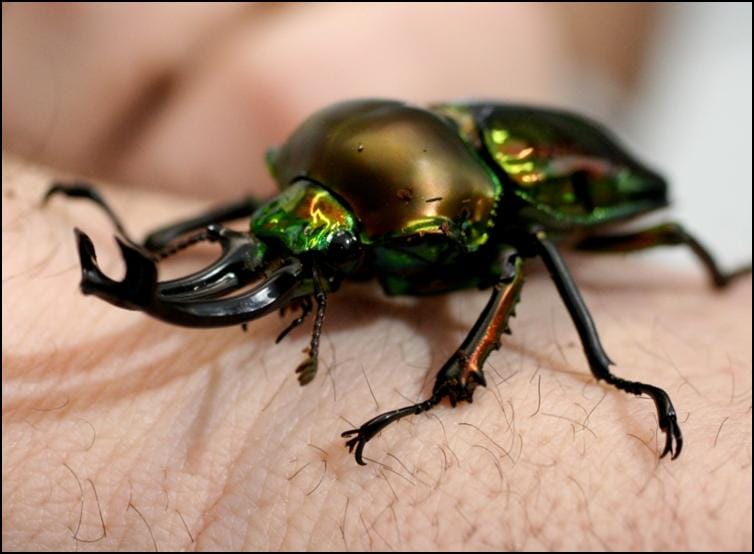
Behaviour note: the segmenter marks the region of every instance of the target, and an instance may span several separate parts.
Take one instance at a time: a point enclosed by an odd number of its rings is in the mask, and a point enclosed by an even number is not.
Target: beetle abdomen
[[[478,104],[449,104],[435,107],[456,121],[461,133],[489,154],[490,162],[495,164],[504,175],[504,186],[510,186],[517,196],[532,206],[525,213],[551,226],[564,227],[598,224],[628,218],[667,205],[667,185],[661,177],[631,157],[607,131],[595,123],[576,115],[558,111],[511,105]],[[473,121],[474,128],[469,127],[469,118]]]
[[[341,103],[317,112],[300,126],[275,155],[271,163],[273,173],[282,187],[287,187],[298,179],[305,178],[318,182],[343,199],[361,222],[364,239],[370,241],[421,234],[442,234],[462,236],[463,243],[472,250],[486,240],[487,226],[502,188],[494,173],[443,119],[429,111],[392,101],[366,100]]]

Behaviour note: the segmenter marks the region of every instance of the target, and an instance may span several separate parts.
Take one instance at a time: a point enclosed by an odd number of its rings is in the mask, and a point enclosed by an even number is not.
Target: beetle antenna
[[[297,367],[296,372],[299,376],[298,378],[301,385],[305,385],[312,381],[317,372],[318,366],[319,343],[327,305],[327,296],[321,285],[319,271],[316,265],[313,265],[312,272],[312,278],[314,290],[314,297],[317,303],[317,310],[310,344],[307,358]]]

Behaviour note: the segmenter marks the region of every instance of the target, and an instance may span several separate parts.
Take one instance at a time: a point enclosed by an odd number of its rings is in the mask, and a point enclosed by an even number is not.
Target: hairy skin
[[[594,549],[751,549],[751,281],[747,278],[721,294],[709,288],[700,271],[672,273],[656,263],[618,256],[570,256],[569,262],[619,374],[665,387],[679,411],[686,443],[678,460],[658,460],[659,437],[653,405],[592,380],[575,331],[546,273],[531,262],[513,330],[487,364],[489,388],[478,388],[474,403],[451,409],[446,402],[431,412],[391,426],[367,446],[368,467],[358,467],[338,435],[382,411],[427,396],[437,369],[462,339],[488,297],[485,292],[467,291],[430,299],[387,299],[374,284],[351,285],[331,297],[322,344],[322,371],[311,385],[300,388],[293,372],[307,343],[311,319],[278,346],[273,339],[294,314],[251,322],[248,329],[191,330],[174,327],[81,295],[72,226],[80,226],[93,236],[104,271],[117,276],[122,270],[106,218],[87,203],[56,199],[43,209],[38,204],[53,174],[3,160],[3,549],[117,550]],[[181,197],[103,187],[103,191],[137,236],[158,224],[207,207]],[[169,271],[179,273],[206,260],[208,251],[199,249],[176,260]]]
[[[615,372],[666,388],[681,414],[685,443],[680,459],[659,461],[654,404],[594,383],[568,315],[546,273],[530,262],[518,316],[487,368],[489,388],[478,388],[473,405],[447,406],[391,426],[367,445],[368,467],[357,466],[339,434],[380,413],[428,396],[435,372],[459,343],[487,300],[487,293],[472,290],[428,299],[386,299],[375,284],[348,286],[331,298],[324,330],[320,375],[301,389],[293,373],[308,342],[311,319],[278,346],[273,340],[295,314],[254,321],[248,329],[189,330],[173,327],[81,295],[72,227],[79,226],[93,237],[103,269],[115,277],[123,271],[108,221],[86,202],[55,200],[42,210],[38,203],[51,179],[64,175],[3,163],[3,550],[197,550],[751,549],[751,281],[747,279],[721,294],[709,289],[700,269],[674,273],[634,256],[573,256],[568,259],[610,356],[621,364]],[[641,65],[647,19],[657,8],[627,4],[554,6],[532,3],[415,5],[411,4],[10,4],[3,5],[3,146],[19,156],[103,180],[172,192],[163,194],[105,186],[101,189],[136,235],[240,193],[272,193],[272,181],[264,178],[263,151],[284,139],[313,110],[341,98],[384,96],[420,102],[474,96],[559,105],[577,95],[583,106],[617,106]],[[599,71],[598,66],[620,78],[612,98],[572,87],[570,80]],[[206,262],[209,250],[198,248],[164,266],[173,276]]]

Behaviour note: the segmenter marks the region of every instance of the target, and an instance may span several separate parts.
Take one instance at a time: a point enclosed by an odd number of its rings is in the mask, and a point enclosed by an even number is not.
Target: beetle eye
[[[327,250],[328,257],[332,262],[339,263],[352,260],[358,256],[361,250],[361,245],[358,239],[349,231],[341,230],[336,233],[331,240]]]

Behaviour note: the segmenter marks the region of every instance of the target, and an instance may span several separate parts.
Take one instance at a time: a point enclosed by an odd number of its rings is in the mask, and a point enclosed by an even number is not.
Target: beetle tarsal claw
[[[666,436],[665,446],[659,458],[664,458],[667,454],[671,454],[671,459],[675,459],[680,455],[683,444],[683,439],[680,427],[677,421],[676,415],[674,413],[661,420],[660,425],[661,430],[665,432]]]
[[[371,419],[358,428],[346,431],[340,434],[344,438],[356,435],[345,443],[350,452],[354,452],[355,458],[359,465],[367,465],[363,460],[363,451],[366,444],[383,429],[390,424],[403,418],[409,415],[416,415],[431,409],[439,403],[448,394],[443,391],[435,391],[429,399],[425,401],[381,414]]]
[[[363,460],[363,450],[366,444],[372,437],[370,436],[364,436],[361,429],[354,429],[342,433],[341,436],[345,438],[354,434],[357,435],[346,442],[349,453],[354,453],[354,448],[356,449],[355,456],[356,462],[361,466],[368,465]]]

